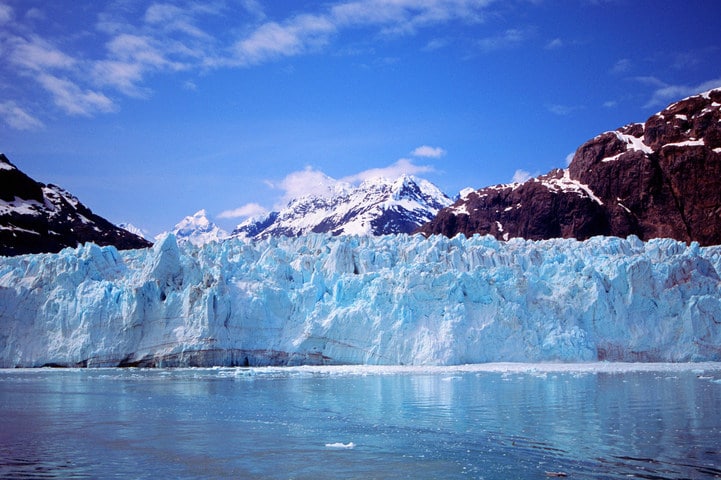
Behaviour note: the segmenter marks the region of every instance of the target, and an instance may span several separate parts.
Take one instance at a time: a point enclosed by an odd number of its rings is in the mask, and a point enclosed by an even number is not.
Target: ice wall
[[[187,243],[179,246],[171,234],[148,250],[123,251],[91,244],[53,254],[0,258],[0,367],[55,365],[112,366],[238,365],[324,363],[403,364],[457,364],[496,361],[684,361],[721,360],[721,247],[700,248],[669,240],[596,238],[583,242],[564,240],[499,242],[491,237],[455,238],[436,236],[334,237],[318,235],[253,242],[233,240],[196,247]]]

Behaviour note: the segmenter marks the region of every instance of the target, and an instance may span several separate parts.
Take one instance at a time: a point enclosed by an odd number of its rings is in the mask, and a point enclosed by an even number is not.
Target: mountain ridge
[[[32,253],[52,253],[87,242],[93,242],[101,246],[113,245],[120,249],[144,248],[153,245],[146,240],[111,223],[102,217],[94,213],[74,196],[64,189],[55,185],[37,182],[18,169],[5,155],[0,153],[0,255],[9,256]]]
[[[714,89],[676,102],[641,123],[633,123],[598,135],[579,147],[567,169],[555,170],[522,183],[491,186],[474,191],[438,213],[434,219],[416,230],[425,235],[489,234],[501,240],[519,237],[534,240],[557,238],[573,238],[584,240],[597,235],[626,237],[634,234],[643,240],[665,237],[687,242],[697,241],[702,245],[721,244],[721,89]]]

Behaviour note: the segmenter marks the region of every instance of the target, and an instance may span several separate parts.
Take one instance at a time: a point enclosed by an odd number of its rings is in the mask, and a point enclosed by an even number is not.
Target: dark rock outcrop
[[[95,214],[75,197],[60,187],[51,184],[47,185],[34,181],[9,161],[5,155],[0,154],[0,255],[9,256],[30,253],[56,252],[66,247],[73,247],[86,242],[93,242],[99,245],[113,245],[120,249],[144,248],[152,245],[148,241],[114,225],[103,218]]]
[[[668,237],[687,242],[696,241],[703,245],[721,244],[721,89],[716,89],[672,104],[643,123],[631,124],[593,138],[580,147],[566,170],[556,170],[521,184],[501,185],[482,189],[467,195],[449,207],[440,211],[436,218],[419,229],[424,234],[490,234],[499,239],[521,237],[529,239],[568,238],[585,239],[595,235],[627,236],[633,234],[644,240],[659,237]]]

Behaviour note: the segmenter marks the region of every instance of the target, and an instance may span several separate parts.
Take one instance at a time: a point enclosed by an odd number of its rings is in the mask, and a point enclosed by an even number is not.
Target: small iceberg
[[[341,449],[352,449],[356,447],[355,443],[351,442],[347,443],[338,442],[334,443],[326,443],[325,446],[326,448]]]

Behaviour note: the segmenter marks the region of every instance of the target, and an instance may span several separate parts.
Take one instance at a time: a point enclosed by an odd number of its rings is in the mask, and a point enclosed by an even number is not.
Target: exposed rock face
[[[47,185],[34,181],[11,163],[4,154],[0,154],[0,255],[16,255],[30,253],[57,252],[66,247],[73,247],[86,242],[93,242],[99,245],[113,245],[120,249],[127,249],[149,247],[151,243],[123,229],[117,227],[101,217],[95,214],[75,197],[60,187],[51,184]]]
[[[484,188],[468,195],[440,212],[437,217],[419,230],[425,234],[441,233],[451,237],[457,234],[490,234],[499,239],[521,237],[530,239],[569,238],[585,239],[595,235],[627,236],[633,234],[644,240],[661,237],[667,237],[687,242],[696,241],[703,245],[721,244],[721,89],[716,89],[672,104],[643,123],[631,124],[595,137],[578,148],[568,170],[556,170],[521,184],[513,184]]]

